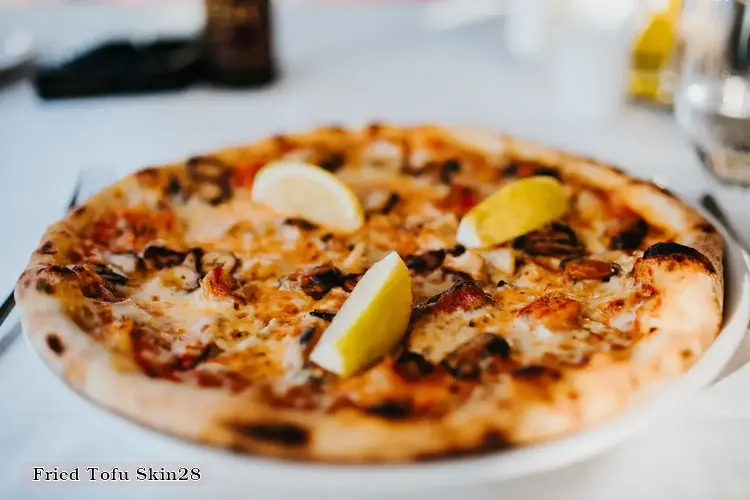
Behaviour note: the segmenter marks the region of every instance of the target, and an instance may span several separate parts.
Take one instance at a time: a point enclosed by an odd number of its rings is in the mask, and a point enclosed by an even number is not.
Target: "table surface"
[[[77,173],[84,169],[110,169],[120,173],[275,133],[322,124],[360,124],[376,120],[480,125],[517,134],[614,163],[638,175],[655,179],[691,200],[707,190],[715,193],[746,237],[750,235],[750,194],[740,189],[719,186],[701,167],[667,112],[631,107],[610,124],[572,123],[550,111],[551,100],[544,64],[522,66],[504,55],[499,19],[439,33],[425,29],[420,5],[284,7],[278,15],[278,51],[284,78],[265,90],[229,91],[201,88],[159,96],[41,102],[25,82],[0,91],[0,214],[0,234],[5,235],[0,266],[0,291],[9,290],[46,225],[58,218],[69,199]],[[540,498],[554,491],[556,498],[750,498],[750,407],[747,402],[750,374],[745,370],[699,396],[679,414],[666,418],[631,441],[594,460],[556,472],[510,482],[430,493],[434,496]],[[77,398],[46,370],[24,342],[17,342],[0,363],[0,498],[130,498],[201,498],[219,490],[225,498],[246,497],[247,489],[233,489],[231,481],[206,480],[199,486],[33,486],[19,482],[22,464],[179,460],[139,433],[136,439],[129,427]],[[184,3],[157,7],[71,6],[64,9],[51,6],[7,12],[0,19],[0,34],[16,26],[32,30],[43,53],[53,57],[114,32],[139,36],[196,31],[200,22],[199,6]],[[252,498],[286,497],[288,492],[265,487]]]

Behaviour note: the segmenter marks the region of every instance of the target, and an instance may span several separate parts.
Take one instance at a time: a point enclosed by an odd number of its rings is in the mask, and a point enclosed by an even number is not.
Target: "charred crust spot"
[[[182,194],[183,190],[182,186],[179,179],[176,175],[171,175],[168,184],[166,188],[166,194],[173,197]]]
[[[494,430],[487,430],[484,434],[479,442],[473,447],[449,449],[441,452],[424,454],[417,457],[416,461],[427,462],[445,460],[452,460],[458,458],[462,458],[510,449],[513,445],[501,432]]]
[[[399,420],[407,418],[414,413],[414,408],[410,401],[387,401],[370,406],[365,409],[365,413],[382,418],[392,420]]]
[[[75,277],[76,273],[72,270],[67,267],[63,266],[56,265],[52,265],[45,270],[52,275],[55,275],[61,278],[66,278]]]
[[[230,175],[231,171],[231,167],[223,161],[218,158],[210,156],[198,156],[187,159],[186,166],[188,175],[195,181],[216,180],[224,179]]]
[[[442,265],[446,255],[446,251],[441,249],[439,250],[431,250],[417,254],[408,255],[404,261],[408,269],[416,273],[424,273],[433,271]]]
[[[433,373],[436,367],[420,354],[412,351],[404,351],[396,360],[394,366],[397,374],[407,381],[417,381]]]
[[[706,234],[712,234],[717,232],[716,228],[713,225],[709,223],[703,223],[699,225],[698,224],[697,229],[700,231]]]
[[[297,447],[306,445],[309,441],[309,432],[304,428],[298,425],[289,423],[236,423],[230,425],[234,430],[244,436],[259,441],[290,447]]]
[[[73,216],[78,217],[82,216],[83,215],[87,212],[87,207],[84,205],[76,207],[73,211]]]
[[[38,251],[40,253],[46,255],[53,255],[57,253],[57,251],[54,247],[54,245],[52,241],[47,241],[41,245]]]
[[[455,176],[461,169],[461,163],[455,159],[451,159],[446,161],[441,165],[440,169],[439,178],[441,182],[447,185],[451,185]]]
[[[346,156],[341,153],[330,153],[319,160],[318,165],[329,172],[334,173],[341,169],[345,165],[346,161]]]
[[[499,280],[496,284],[497,287],[500,288],[501,288],[507,285],[507,282],[504,280]]]
[[[378,122],[372,122],[374,123],[370,123],[366,128],[365,131],[368,136],[373,137],[379,135],[382,130],[384,127],[384,125]]]
[[[691,359],[694,355],[693,351],[689,349],[683,349],[680,354],[683,360],[687,360]]]
[[[315,309],[311,311],[310,310],[309,315],[329,322],[333,320],[337,312],[332,312]]]
[[[325,243],[329,241],[334,238],[334,235],[331,233],[324,233],[320,238],[321,241]]]
[[[661,242],[653,245],[644,252],[642,260],[654,260],[659,261],[670,260],[675,263],[680,264],[692,262],[701,266],[710,274],[715,274],[715,269],[713,265],[706,256],[694,248],[673,242]]]
[[[58,356],[60,356],[65,352],[65,347],[62,341],[58,335],[54,333],[49,333],[46,337],[46,343],[48,347],[52,352]]]
[[[271,140],[279,151],[284,152],[288,151],[293,148],[293,140],[286,135],[282,134],[277,134],[271,138]]]
[[[54,293],[54,286],[45,279],[39,279],[36,283],[36,290],[43,293],[50,295]]]
[[[625,250],[632,251],[638,249],[648,233],[649,227],[646,221],[639,217],[635,222],[618,233],[610,240],[610,249],[615,250]]]
[[[92,270],[108,282],[115,285],[126,285],[128,282],[128,278],[111,268],[105,264],[101,263],[93,263],[92,266]]]
[[[306,220],[301,218],[297,218],[291,217],[293,218],[288,218],[283,221],[283,224],[297,227],[300,229],[307,231],[315,230],[319,226]]]
[[[677,198],[676,194],[664,187],[656,185],[657,189],[662,193],[667,196],[673,198]]]
[[[540,365],[532,365],[517,369],[512,372],[514,377],[527,380],[536,379],[546,375],[553,379],[557,379],[561,378],[561,373],[557,370]]]

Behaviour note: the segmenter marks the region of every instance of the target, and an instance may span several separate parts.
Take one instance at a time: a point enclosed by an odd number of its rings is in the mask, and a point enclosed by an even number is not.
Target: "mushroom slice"
[[[207,251],[203,253],[200,260],[201,268],[204,272],[208,272],[216,267],[220,267],[227,273],[231,274],[236,268],[238,264],[238,259],[230,251],[218,250],[216,251]]]
[[[155,269],[162,269],[176,266],[182,263],[186,256],[185,252],[174,250],[163,246],[155,245],[150,245],[144,250],[142,258],[148,266]]]
[[[500,336],[490,333],[483,333],[474,337],[461,345],[445,357],[441,362],[442,367],[457,379],[468,380],[475,380],[481,375],[482,369],[482,362],[488,358],[495,357],[502,359],[506,359],[509,357],[511,348],[506,339]]]
[[[128,284],[128,277],[121,273],[117,270],[103,263],[95,263],[90,267],[93,271],[107,282],[113,285],[121,286]]]

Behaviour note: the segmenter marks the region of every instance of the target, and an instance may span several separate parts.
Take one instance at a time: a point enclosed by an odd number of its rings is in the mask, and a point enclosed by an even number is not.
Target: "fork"
[[[67,206],[67,211],[69,211],[88,198],[93,194],[104,187],[115,178],[112,172],[107,169],[87,169],[80,172],[77,178],[70,201]],[[17,327],[12,327],[6,334],[0,337],[0,356],[1,358],[19,336],[22,329]],[[0,306],[0,326],[2,326],[14,309],[16,304],[14,296],[14,289]]]

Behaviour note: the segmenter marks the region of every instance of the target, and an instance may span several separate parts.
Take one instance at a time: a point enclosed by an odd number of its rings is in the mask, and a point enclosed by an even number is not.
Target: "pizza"
[[[489,452],[553,439],[601,423],[643,400],[692,365],[713,342],[721,328],[723,295],[722,238],[712,225],[669,191],[608,165],[512,137],[469,127],[370,125],[361,129],[328,127],[297,134],[279,135],[250,144],[138,171],[97,194],[48,229],[16,287],[25,333],[46,363],[77,392],[128,419],[171,435],[248,454],[328,462],[406,462]],[[382,356],[346,377],[332,373],[309,359],[313,349],[369,268],[393,251],[404,261],[411,279],[411,314],[405,334]],[[361,226],[345,234],[300,216],[285,215],[250,197],[257,174],[268,164],[286,161],[304,162],[324,169],[353,192],[364,213]],[[471,249],[457,241],[461,221],[477,204],[510,183],[538,176],[557,180],[570,201],[566,212],[551,222],[499,245]]]

